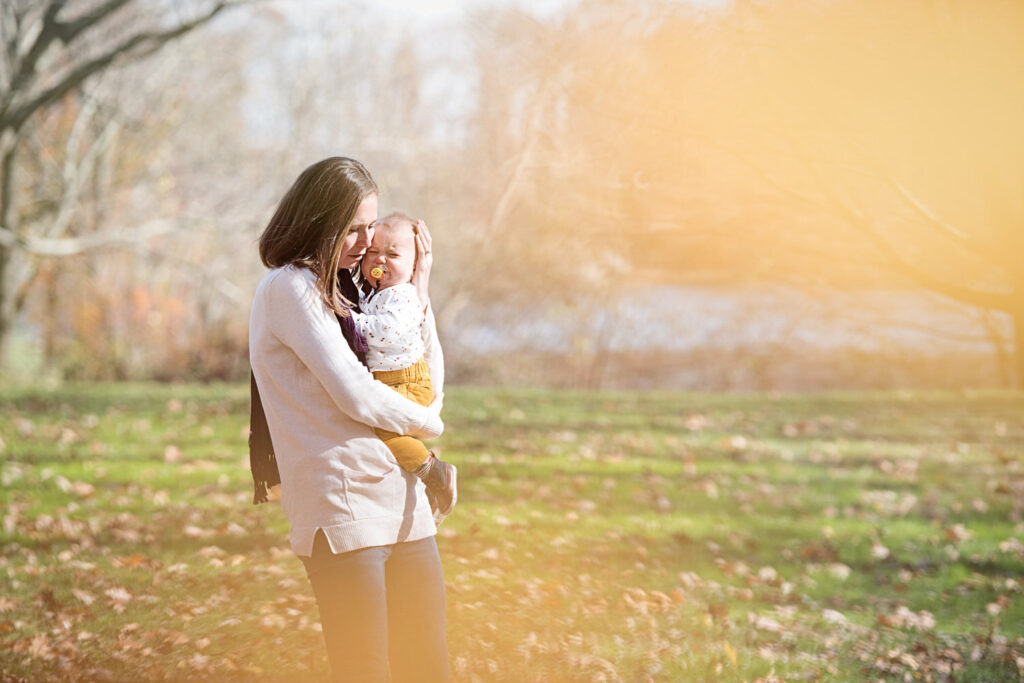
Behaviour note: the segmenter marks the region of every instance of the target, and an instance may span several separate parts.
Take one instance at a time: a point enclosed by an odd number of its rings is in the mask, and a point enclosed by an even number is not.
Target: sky
[[[465,113],[472,110],[473,92],[468,74],[472,69],[471,41],[463,26],[467,12],[485,10],[489,7],[520,7],[541,20],[550,19],[578,0],[366,0],[340,5],[337,0],[276,0],[257,7],[257,16],[272,17],[275,30],[287,25],[291,47],[278,46],[278,53],[292,49],[300,52],[310,50],[308,36],[317,35],[316,41],[323,40],[323,25],[340,12],[361,14],[366,24],[386,27],[381,40],[397,31],[414,38],[418,53],[430,67],[424,74],[423,96],[433,109],[435,128],[431,133],[442,138],[454,139],[462,127]],[[283,107],[287,106],[287,98],[273,86],[267,76],[276,66],[274,52],[255,55],[248,68],[249,88],[243,109],[254,143],[270,142],[280,139],[287,129]],[[248,21],[239,14],[238,20]]]
[[[573,0],[408,0],[379,0],[372,3],[374,7],[384,11],[398,13],[411,17],[417,17],[425,21],[442,21],[457,18],[465,9],[484,7],[491,5],[517,5],[539,17],[551,15],[571,4]]]
[[[565,8],[574,4],[575,0],[374,0],[370,1],[364,0],[354,5],[363,8],[368,12],[385,14],[395,17],[400,17],[420,28],[424,28],[456,21],[468,10],[474,10],[491,6],[517,6],[540,18],[550,17]],[[274,6],[285,13],[294,16],[302,14],[309,15],[330,11],[338,5],[337,0],[306,0],[286,2],[279,0]]]

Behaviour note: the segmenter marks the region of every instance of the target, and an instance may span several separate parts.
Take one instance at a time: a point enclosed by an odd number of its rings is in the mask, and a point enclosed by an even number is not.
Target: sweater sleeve
[[[437,334],[436,323],[432,308],[428,307],[425,320],[422,326],[422,332],[425,350],[424,356],[431,373],[431,382],[439,411],[443,402],[444,376],[445,369],[442,348]]]
[[[357,359],[345,341],[335,317],[318,295],[309,278],[304,273],[285,270],[268,285],[269,330],[286,346],[290,348],[321,384],[341,411],[355,420],[374,427],[421,438],[434,438],[443,431],[443,424],[437,411],[421,406],[402,396],[374,378]]]

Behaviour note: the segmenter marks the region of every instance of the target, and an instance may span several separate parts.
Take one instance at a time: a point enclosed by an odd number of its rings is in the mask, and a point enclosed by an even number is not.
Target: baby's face
[[[397,220],[376,224],[372,243],[366,252],[361,264],[362,275],[377,289],[383,289],[410,281],[413,273],[416,256],[415,240],[412,225],[405,221]],[[381,273],[374,272],[374,268],[379,268]]]

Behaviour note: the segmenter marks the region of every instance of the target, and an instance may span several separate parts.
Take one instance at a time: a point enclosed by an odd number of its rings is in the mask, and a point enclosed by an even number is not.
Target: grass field
[[[444,457],[460,466],[460,504],[438,536],[447,580],[450,652],[457,681],[1020,680],[1024,666],[1024,393],[763,395],[619,394],[452,389],[445,408]],[[246,455],[248,388],[128,384],[70,386],[57,390],[0,389],[0,446],[2,513],[0,579],[0,681],[192,680],[324,681],[327,669],[314,600],[300,564],[287,547],[287,524],[278,505],[252,506]]]

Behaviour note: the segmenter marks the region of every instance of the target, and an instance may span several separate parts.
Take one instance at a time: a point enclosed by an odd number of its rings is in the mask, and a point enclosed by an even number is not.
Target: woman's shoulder
[[[268,303],[282,296],[291,299],[298,297],[304,298],[316,289],[315,276],[309,269],[292,264],[272,269],[265,274],[257,288],[256,297],[268,299]]]
[[[288,264],[283,266],[270,269],[263,277],[263,282],[268,283],[278,281],[303,281],[312,282],[315,280],[315,276],[311,270],[305,267],[294,264]]]

